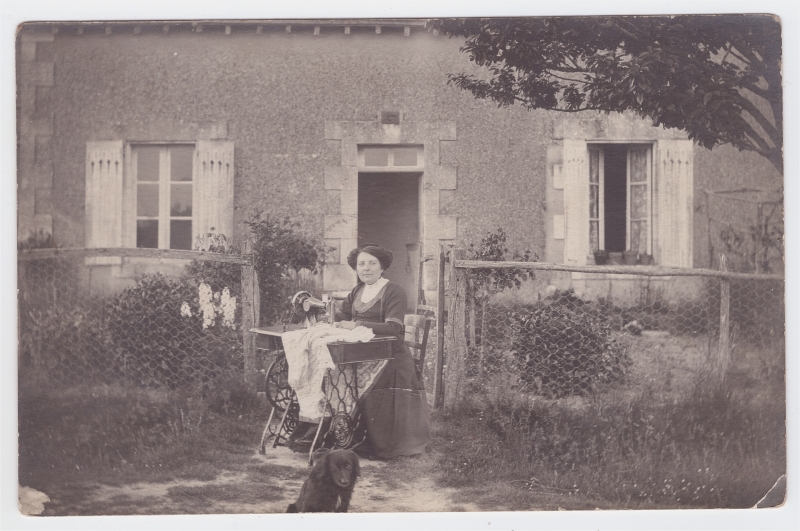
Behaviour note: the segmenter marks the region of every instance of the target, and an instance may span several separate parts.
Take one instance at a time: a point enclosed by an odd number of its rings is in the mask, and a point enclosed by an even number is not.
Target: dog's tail
[[[290,504],[289,504],[287,508],[286,513],[297,513],[299,512],[296,504],[294,503]]]

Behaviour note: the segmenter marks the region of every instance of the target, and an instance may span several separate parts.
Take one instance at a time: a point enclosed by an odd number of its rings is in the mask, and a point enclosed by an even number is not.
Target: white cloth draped
[[[325,411],[325,397],[321,387],[327,370],[335,367],[327,347],[328,343],[333,341],[366,342],[373,338],[374,334],[369,328],[361,326],[351,330],[335,328],[326,323],[319,323],[315,327],[283,333],[282,340],[288,367],[288,383],[295,392],[300,408],[300,416],[309,419],[317,419],[322,417]]]

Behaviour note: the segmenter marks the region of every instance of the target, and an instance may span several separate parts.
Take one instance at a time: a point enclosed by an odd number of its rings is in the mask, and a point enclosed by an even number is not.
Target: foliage
[[[220,318],[216,316],[211,326],[204,322],[204,314],[198,299],[198,285],[191,277],[170,278],[160,274],[142,276],[135,285],[114,296],[108,303],[106,321],[115,346],[115,353],[120,359],[119,366],[124,367],[126,379],[145,383],[158,382],[173,389],[188,384],[213,385],[213,380],[225,371],[234,369],[241,358],[241,338],[239,333],[221,325]]]
[[[501,262],[500,261],[533,262],[538,261],[538,256],[527,250],[522,253],[518,251],[510,252],[506,245],[507,237],[503,228],[498,228],[497,232],[488,232],[486,237],[482,238],[477,247],[474,243],[469,243],[469,251],[473,260]],[[484,299],[493,293],[520,286],[522,282],[533,278],[533,273],[524,269],[512,268],[508,269],[487,268],[475,270],[476,298]]]
[[[442,453],[434,472],[440,475],[440,483],[450,487],[469,487],[476,484],[515,485],[518,495],[508,491],[507,496],[520,497],[521,507],[550,502],[564,507],[577,497],[604,508],[752,507],[786,470],[785,423],[784,348],[748,349],[746,355],[735,357],[726,388],[715,385],[707,370],[697,370],[696,362],[706,357],[703,337],[672,346],[681,359],[662,365],[666,352],[646,348],[654,342],[638,340],[640,360],[660,361],[640,365],[635,378],[629,378],[625,386],[583,398],[550,400],[521,393],[501,377],[480,393],[472,394],[446,417],[433,450]],[[774,372],[756,370],[763,361],[772,366]]]
[[[38,308],[28,304],[20,304],[20,327],[19,340],[20,362],[27,369],[26,373],[35,378],[42,378],[45,374],[55,381],[68,382],[75,378],[89,379],[94,375],[113,372],[115,368],[111,354],[113,350],[110,334],[100,318],[96,307],[85,309],[80,306],[61,304]]]
[[[770,15],[751,15],[705,16],[690,15],[665,17],[566,17],[466,19],[436,21],[434,25],[449,35],[465,37],[467,42],[461,48],[475,64],[488,69],[489,80],[463,73],[450,75],[449,82],[472,93],[476,98],[494,100],[500,107],[519,103],[530,109],[545,109],[569,112],[588,110],[611,112],[631,111],[659,126],[684,130],[691,138],[707,149],[726,142],[741,150],[752,150],[764,156],[782,173],[783,164],[781,48],[781,29],[779,21]]]
[[[632,363],[625,346],[606,320],[592,313],[575,311],[563,306],[547,304],[538,304],[509,312],[512,340],[511,351],[518,365],[520,380],[537,393],[549,397],[562,397],[574,394],[589,394],[604,384],[620,381],[625,378]]]
[[[758,224],[750,225],[747,230],[740,230],[731,225],[727,226],[720,231],[720,238],[725,246],[726,252],[736,254],[744,257],[750,262],[756,272],[765,273],[773,273],[773,267],[771,263],[772,249],[777,253],[777,260],[782,262],[784,258],[784,228],[780,219],[772,223],[772,218],[783,203],[782,200],[771,204],[772,208],[769,214],[760,219]],[[748,239],[752,242],[755,253],[749,253],[745,244]]]
[[[185,272],[198,283],[207,283],[215,293],[227,288],[235,295],[240,295],[241,289],[241,266],[229,263],[206,260],[193,260],[186,267]],[[229,254],[239,254],[240,250],[237,246],[232,244],[224,234],[217,234],[212,226],[209,232],[204,235],[198,235],[195,241],[194,251],[199,251]]]
[[[324,264],[325,247],[299,232],[300,225],[287,218],[280,220],[265,216],[259,211],[251,219],[245,222],[251,233],[251,246],[257,272],[260,291],[260,313],[262,322],[268,324],[277,323],[282,317],[286,310],[292,282],[291,275],[305,269],[314,273]]]
[[[58,246],[50,232],[46,232],[41,229],[36,231],[32,231],[26,239],[19,241],[17,245],[18,251],[26,250],[50,248],[57,248]]]

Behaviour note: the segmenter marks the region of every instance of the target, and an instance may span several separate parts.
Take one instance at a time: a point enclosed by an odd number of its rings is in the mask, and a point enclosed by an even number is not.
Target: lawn
[[[514,392],[506,384],[471,388],[470,398],[453,411],[433,413],[431,451],[416,458],[400,458],[386,462],[362,461],[363,471],[351,505],[351,512],[400,511],[463,511],[751,507],[786,470],[783,348],[735,344],[733,364],[722,388],[710,386],[706,336],[649,334],[631,338],[632,373],[627,380],[594,396],[550,400]],[[260,513],[282,512],[296,496],[307,473],[305,456],[280,447],[261,455],[256,450],[267,411],[240,390],[203,398],[177,397],[168,393],[103,386],[58,390],[20,387],[20,484],[48,494],[44,515]]]

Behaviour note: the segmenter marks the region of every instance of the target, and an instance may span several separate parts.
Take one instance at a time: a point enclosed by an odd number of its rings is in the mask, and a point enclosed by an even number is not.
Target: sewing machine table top
[[[336,341],[328,343],[328,348],[335,364],[342,364],[389,359],[393,359],[392,342],[398,340],[393,336],[376,336],[368,342],[352,342]],[[286,332],[304,329],[303,325],[297,324],[295,325],[280,325],[251,328],[250,332],[257,334],[256,342],[257,348],[269,350],[282,350],[281,336]]]

